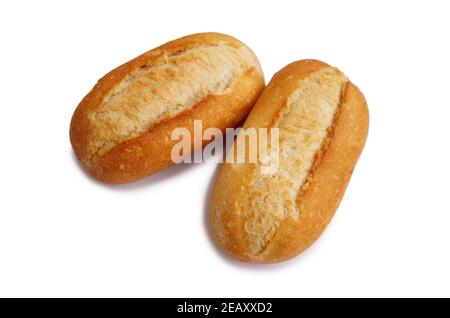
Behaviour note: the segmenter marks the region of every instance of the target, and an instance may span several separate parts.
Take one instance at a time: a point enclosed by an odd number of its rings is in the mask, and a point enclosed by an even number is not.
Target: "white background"
[[[0,296],[141,296],[216,297],[385,296],[450,296],[450,191],[449,187],[450,85],[449,1],[374,1],[370,2],[356,1],[229,1],[71,1],[2,1],[0,5],[0,125],[1,135],[0,162]],[[205,207],[217,164],[208,164],[173,167],[135,184],[124,186],[108,186],[90,178],[75,159],[68,137],[70,118],[77,104],[101,76],[116,66],[162,43],[187,34],[214,31],[233,35],[251,47],[260,58],[268,82],[275,72],[292,61],[305,58],[316,58],[338,67],[365,93],[370,109],[370,128],[368,141],[343,201],[327,231],[309,250],[291,261],[276,265],[247,265],[232,260],[216,249],[208,234]]]

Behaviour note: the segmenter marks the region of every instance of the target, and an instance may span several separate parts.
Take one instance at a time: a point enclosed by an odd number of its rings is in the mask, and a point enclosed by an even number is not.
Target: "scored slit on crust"
[[[89,115],[90,126],[87,156],[87,165],[93,165],[97,159],[117,144],[134,137],[147,131],[160,122],[167,118],[171,118],[191,108],[208,96],[225,94],[232,89],[233,84],[239,76],[251,68],[259,70],[259,64],[252,52],[243,46],[239,47],[233,46],[223,42],[216,45],[203,45],[169,54],[163,55],[161,60],[153,65],[144,65],[120,82],[104,99],[98,109],[91,111]]]
[[[284,105],[277,114],[269,127],[280,128],[279,159],[279,168],[275,174],[263,174],[261,170],[262,164],[258,163],[253,166],[250,178],[253,182],[240,189],[240,200],[236,204],[236,213],[245,219],[244,228],[248,244],[248,257],[255,259],[262,253],[269,244],[283,221],[287,218],[298,220],[301,216],[297,201],[301,192],[307,181],[318,154],[326,142],[341,102],[342,95],[348,80],[343,74],[333,67],[326,67],[309,75],[298,83],[298,88],[290,94]],[[214,218],[217,232],[223,232],[224,226],[221,222],[221,212],[219,208],[215,213]],[[217,233],[221,242],[226,244],[227,237],[222,233]]]

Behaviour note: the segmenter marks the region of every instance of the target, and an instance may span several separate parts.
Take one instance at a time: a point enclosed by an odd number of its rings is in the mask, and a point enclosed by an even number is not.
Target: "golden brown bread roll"
[[[279,166],[275,174],[262,174],[261,163],[226,163],[222,166],[213,189],[210,210],[210,220],[213,232],[220,245],[235,258],[245,262],[264,263],[278,262],[292,258],[308,248],[322,233],[330,221],[341,200],[355,165],[364,146],[368,131],[368,108],[363,94],[338,70],[322,62],[314,60],[303,60],[288,65],[276,74],[262,93],[244,124],[244,128],[279,128]]]
[[[81,102],[73,115],[70,130],[70,137],[73,148],[78,158],[87,168],[94,177],[109,183],[125,183],[137,180],[160,170],[172,163],[170,155],[172,147],[177,141],[171,140],[172,129],[185,127],[193,134],[193,120],[202,120],[203,130],[213,126],[222,129],[236,126],[243,121],[264,87],[264,78],[259,62],[251,50],[241,42],[229,36],[215,33],[202,33],[188,36],[169,42],[142,55],[120,66],[104,76]]]

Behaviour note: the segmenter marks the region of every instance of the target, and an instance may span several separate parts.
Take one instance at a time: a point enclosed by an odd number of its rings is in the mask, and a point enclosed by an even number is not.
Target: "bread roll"
[[[215,33],[202,33],[188,36],[169,42],[138,57],[120,66],[104,76],[81,102],[73,115],[70,130],[70,137],[73,148],[78,158],[95,178],[110,183],[128,183],[142,178],[158,171],[172,163],[170,155],[172,146],[178,142],[171,140],[172,129],[185,127],[193,133],[193,120],[202,120],[203,128],[217,127],[223,130],[228,127],[234,127],[244,120],[264,87],[264,77],[258,60],[249,48],[239,41],[229,36]]]
[[[341,200],[353,170],[363,148],[368,131],[368,108],[363,94],[338,70],[322,62],[314,60],[302,60],[288,65],[276,74],[262,93],[244,124],[244,128],[279,128],[279,169],[273,174],[261,174],[261,163],[223,164],[213,188],[210,210],[210,220],[213,232],[220,245],[234,257],[244,262],[271,263],[290,259],[308,248],[322,233],[330,221]]]

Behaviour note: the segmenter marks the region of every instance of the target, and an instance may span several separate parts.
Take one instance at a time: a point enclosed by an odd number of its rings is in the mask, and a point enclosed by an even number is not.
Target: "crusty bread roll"
[[[242,128],[279,128],[279,169],[273,174],[261,174],[261,163],[226,163],[222,166],[213,189],[210,210],[210,219],[213,232],[220,245],[234,257],[242,261],[258,263],[271,263],[290,259],[308,248],[322,233],[331,219],[341,200],[355,165],[364,146],[368,131],[368,108],[363,94],[338,70],[322,62],[314,60],[303,60],[288,65],[276,74],[259,98]]]
[[[70,139],[78,159],[84,164],[94,177],[109,183],[128,183],[142,178],[160,170],[172,163],[170,155],[172,146],[178,142],[171,140],[171,134],[174,128],[187,128],[193,134],[193,120],[202,120],[203,130],[213,126],[222,129],[238,126],[245,118],[264,87],[263,74],[258,60],[252,51],[241,42],[229,36],[215,33],[202,33],[188,36],[169,42],[138,57],[120,66],[104,76],[81,102],[73,116],[70,129]]]

